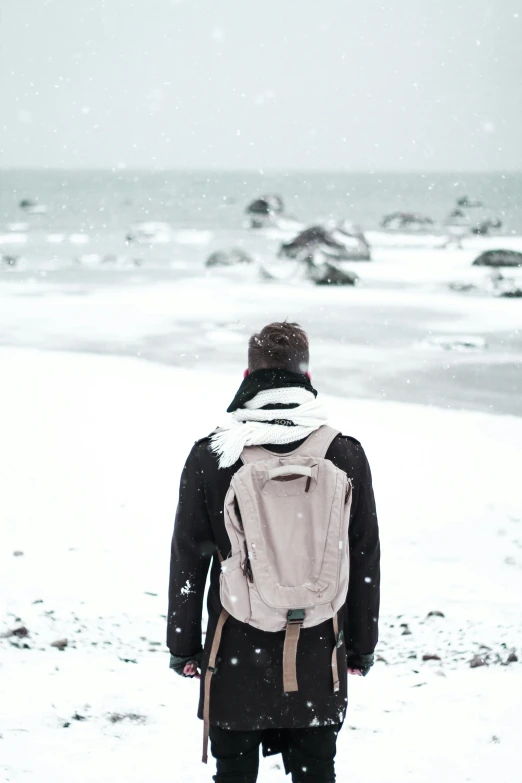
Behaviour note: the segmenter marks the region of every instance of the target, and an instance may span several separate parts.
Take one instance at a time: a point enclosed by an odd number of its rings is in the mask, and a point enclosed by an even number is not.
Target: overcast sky
[[[522,2],[513,0],[271,0],[0,0],[0,167],[104,167],[398,170],[522,170]]]

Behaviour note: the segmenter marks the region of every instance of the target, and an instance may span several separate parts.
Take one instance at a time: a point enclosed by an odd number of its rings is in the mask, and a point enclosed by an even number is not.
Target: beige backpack
[[[346,474],[324,456],[338,431],[324,425],[308,437],[300,447],[291,453],[275,454],[260,446],[245,447],[241,456],[244,465],[234,474],[225,500],[224,519],[231,546],[230,556],[221,562],[220,593],[223,609],[215,633],[206,674],[204,706],[205,732],[203,761],[206,761],[210,704],[210,686],[224,623],[229,616],[267,632],[286,631],[283,655],[282,685],[285,692],[297,691],[296,658],[300,629],[317,625],[329,619],[333,621],[336,644],[332,652],[332,685],[335,692],[339,689],[336,648],[342,643],[336,614],[346,601],[349,577],[348,531],[352,491],[351,483]]]

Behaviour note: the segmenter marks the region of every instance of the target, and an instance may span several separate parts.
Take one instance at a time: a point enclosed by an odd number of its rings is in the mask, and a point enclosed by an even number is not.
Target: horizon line
[[[228,174],[287,175],[297,174],[364,175],[418,175],[422,176],[443,175],[522,175],[522,169],[405,169],[364,169],[294,168],[214,168],[192,167],[147,167],[143,166],[125,167],[96,166],[92,167],[40,166],[0,166],[0,173],[72,173],[110,173],[115,174],[136,173],[159,174],[163,173]]]

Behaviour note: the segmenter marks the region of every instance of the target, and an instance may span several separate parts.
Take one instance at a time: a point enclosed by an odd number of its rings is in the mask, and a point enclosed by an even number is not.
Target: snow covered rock
[[[19,202],[19,208],[25,212],[29,214],[45,214],[47,211],[47,206],[39,204],[36,200],[25,198]]]
[[[63,651],[68,645],[68,640],[66,639],[60,639],[51,643],[51,646],[57,648],[58,650]]]
[[[475,235],[484,236],[489,235],[492,231],[499,230],[502,226],[502,221],[498,218],[485,218],[479,222],[471,228],[471,233]]]
[[[382,228],[390,231],[417,232],[432,228],[435,222],[429,217],[418,213],[411,213],[398,211],[387,215],[382,219],[381,224]]]
[[[172,233],[171,228],[168,223],[151,221],[135,224],[129,231],[126,236],[126,241],[144,244],[164,244],[172,241]]]
[[[370,248],[362,232],[354,233],[349,233],[348,224],[342,224],[342,228],[338,226],[331,230],[320,225],[312,226],[299,233],[292,241],[282,244],[279,251],[279,256],[284,258],[295,259],[312,255],[318,252],[329,258],[340,261],[349,260],[370,260]]]
[[[498,249],[496,250],[488,250],[479,255],[473,262],[473,266],[504,267],[522,267],[522,252],[509,249]]]
[[[250,203],[246,209],[246,213],[249,219],[250,228],[264,228],[268,226],[273,225],[275,217],[284,215],[284,203],[282,198],[276,194],[268,194],[259,197]]]
[[[206,259],[206,267],[225,266],[231,266],[239,264],[249,264],[253,263],[253,258],[246,252],[240,248],[232,248],[227,250],[217,251],[213,253]]]
[[[456,202],[458,207],[473,208],[477,208],[483,206],[481,201],[477,199],[471,198],[466,195],[458,198]]]
[[[322,263],[316,264],[312,261],[308,273],[309,278],[318,285],[355,285],[359,278],[355,273],[341,269],[333,264],[326,261]]]

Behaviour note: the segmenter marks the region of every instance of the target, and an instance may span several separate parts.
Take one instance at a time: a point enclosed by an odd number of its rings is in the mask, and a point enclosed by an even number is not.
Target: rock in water
[[[431,661],[433,660],[438,661],[442,660],[440,656],[436,654],[423,654],[422,659],[424,661]]]
[[[470,208],[474,208],[483,207],[482,202],[476,199],[471,198],[466,195],[458,198],[456,202],[457,206],[460,207]]]
[[[430,217],[417,213],[409,213],[398,211],[385,216],[381,222],[381,227],[387,230],[413,232],[424,231],[430,228],[434,225],[434,221]]]
[[[433,610],[428,613],[427,617],[439,617],[444,618],[445,616],[441,611],[437,610]]]
[[[328,262],[312,267],[314,268],[309,271],[309,277],[318,285],[356,285],[359,278],[355,273],[343,270]]]
[[[489,234],[492,230],[499,230],[502,226],[502,221],[498,218],[487,218],[479,222],[471,228],[471,233],[475,235],[480,235],[484,236]]]
[[[496,250],[490,250],[486,251],[477,257],[473,262],[473,266],[504,267],[522,267],[522,253],[518,251],[507,249],[498,249]]]
[[[47,208],[45,205],[41,205],[35,200],[27,198],[23,198],[19,203],[19,208],[30,214],[44,214],[47,212]]]
[[[370,260],[370,248],[362,233],[356,234],[349,234],[345,223],[343,228],[335,228],[331,231],[320,225],[313,226],[301,232],[290,242],[281,244],[278,256],[291,259],[305,258],[319,252],[329,259],[338,261],[349,260]]]
[[[164,244],[172,241],[172,232],[169,223],[151,221],[135,224],[126,235],[126,242],[135,242],[141,244]]]
[[[239,248],[231,248],[231,249],[220,251],[216,251],[209,256],[206,262],[206,267],[225,266],[231,266],[239,264],[249,264],[253,263],[253,258],[246,252]]]
[[[264,228],[272,224],[274,218],[281,217],[284,213],[284,203],[282,198],[276,194],[268,194],[259,197],[250,203],[246,209],[246,213],[249,218],[251,228]]]

